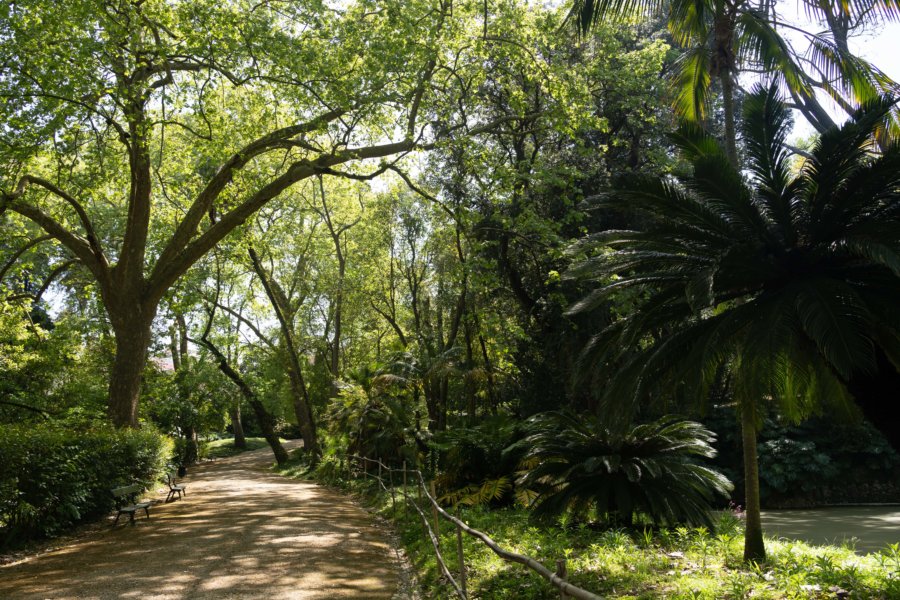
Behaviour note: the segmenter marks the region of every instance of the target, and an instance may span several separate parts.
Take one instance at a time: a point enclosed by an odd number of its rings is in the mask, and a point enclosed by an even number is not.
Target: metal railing
[[[437,562],[442,573],[461,599],[468,600],[465,559],[462,542],[464,533],[481,541],[503,560],[521,564],[538,574],[559,590],[561,599],[574,598],[580,600],[603,600],[600,596],[566,582],[567,571],[565,557],[556,561],[556,572],[552,571],[535,559],[504,549],[485,533],[471,527],[441,507],[437,500],[433,481],[427,484],[420,470],[407,468],[405,461],[402,469],[390,468],[379,460],[353,455],[347,455],[347,472],[353,478],[361,470],[363,477],[377,480],[380,486],[391,498],[391,507],[395,517],[397,512],[397,500],[393,474],[402,475],[403,509],[408,516],[409,506],[413,507],[422,520],[425,538],[433,546]],[[458,564],[457,577],[454,577],[441,551],[440,532],[440,518],[454,524],[456,531],[456,549]],[[419,502],[409,497],[409,477],[414,479]],[[431,507],[431,515],[434,525],[432,529],[425,511],[418,505],[426,500]],[[358,461],[362,468],[354,471],[353,461]],[[377,465],[377,473],[369,471],[369,465]]]

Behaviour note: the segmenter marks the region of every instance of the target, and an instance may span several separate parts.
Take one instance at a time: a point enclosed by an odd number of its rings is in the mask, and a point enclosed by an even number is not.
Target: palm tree
[[[522,462],[525,469],[517,481],[518,486],[535,494],[531,503],[535,516],[558,516],[566,512],[584,518],[591,510],[631,526],[636,515],[667,525],[683,523],[700,526],[712,526],[710,505],[717,497],[726,497],[732,488],[731,482],[718,472],[695,462],[696,458],[711,458],[717,453],[712,445],[715,436],[698,423],[665,417],[655,422],[634,426],[623,432],[611,429],[598,419],[567,413],[552,412],[537,414],[528,421],[530,435],[517,445],[526,449]]]
[[[725,151],[711,136],[694,126],[683,126],[674,139],[694,168],[691,176],[678,179],[631,178],[599,202],[599,206],[639,216],[635,230],[606,231],[595,237],[597,257],[580,266],[579,273],[601,285],[572,309],[588,310],[629,289],[639,308],[596,335],[589,351],[594,364],[613,371],[612,384],[606,389],[606,402],[672,395],[705,399],[724,373],[740,409],[744,450],[747,520],[744,558],[757,561],[765,557],[759,511],[756,435],[762,402],[776,401],[785,416],[797,419],[824,407],[851,409],[854,405],[845,385],[853,373],[875,371],[879,349],[900,370],[900,147],[893,145],[874,155],[873,135],[893,103],[883,100],[870,104],[845,126],[824,133],[798,171],[794,173],[785,140],[789,126],[787,111],[774,87],[755,89],[746,99],[743,125],[749,182],[734,168]]]
[[[704,119],[710,100],[711,82],[718,78],[721,87],[727,155],[733,165],[738,165],[735,113],[735,93],[738,75],[745,70],[763,72],[775,78],[792,96],[793,104],[820,133],[834,126],[834,122],[816,98],[816,89],[826,92],[842,107],[852,112],[859,104],[898,90],[897,84],[868,62],[852,54],[847,43],[847,34],[855,28],[879,22],[900,19],[900,5],[890,0],[856,0],[852,2],[834,2],[830,0],[803,0],[809,17],[826,25],[826,31],[821,33],[802,32],[811,47],[805,55],[799,55],[779,32],[787,28],[795,29],[778,16],[775,0],[573,0],[570,17],[576,20],[582,33],[603,19],[638,14],[651,15],[666,12],[668,28],[676,43],[687,49],[677,61],[672,78],[676,112],[685,120],[699,122]],[[897,124],[887,112],[885,121],[896,129]]]

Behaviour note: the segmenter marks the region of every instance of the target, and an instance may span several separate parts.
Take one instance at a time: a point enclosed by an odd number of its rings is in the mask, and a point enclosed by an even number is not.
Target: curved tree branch
[[[50,235],[43,235],[31,240],[13,254],[0,270],[0,281],[2,281],[8,271],[16,262],[20,256],[30,249],[45,241],[55,239]]]

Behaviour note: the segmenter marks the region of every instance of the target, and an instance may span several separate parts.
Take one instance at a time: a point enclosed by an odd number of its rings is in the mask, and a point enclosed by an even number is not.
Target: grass
[[[211,458],[224,458],[236,455],[246,451],[256,450],[268,446],[264,438],[254,437],[246,438],[247,446],[245,449],[235,448],[233,438],[225,438],[207,442],[204,449],[204,456]]]
[[[535,524],[523,508],[490,509],[477,507],[461,509],[460,517],[471,526],[488,534],[504,548],[533,557],[553,570],[557,559],[566,558],[570,582],[605,597],[635,600],[676,599],[800,599],[853,598],[900,600],[900,543],[878,553],[860,556],[847,546],[817,546],[781,539],[767,539],[768,561],[757,566],[742,563],[742,522],[729,513],[723,515],[714,531],[684,528],[632,530],[612,529],[567,523]],[[405,516],[401,500],[392,509],[390,496],[374,486],[373,481],[345,480],[335,462],[326,460],[311,475],[326,484],[337,485],[359,494],[372,510],[391,520],[419,574],[424,598],[454,598],[451,587],[439,574],[431,542],[426,540],[420,517],[411,509]],[[464,535],[469,598],[488,600],[514,598],[523,600],[556,599],[560,594],[535,574],[521,566],[504,562],[479,541]],[[442,520],[441,548],[454,576],[457,564],[455,528]],[[301,466],[297,465],[281,471],[296,477],[310,476]]]

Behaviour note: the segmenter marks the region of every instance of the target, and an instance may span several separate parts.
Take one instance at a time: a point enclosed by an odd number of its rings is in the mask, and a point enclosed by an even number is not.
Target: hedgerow
[[[38,426],[0,426],[0,546],[17,546],[32,539],[52,536],[77,523],[95,518],[111,510],[114,503],[110,491],[114,487],[136,483],[148,485],[158,478],[172,452],[172,441],[151,428],[117,430],[109,426],[93,426],[88,429],[78,429],[49,424]]]

